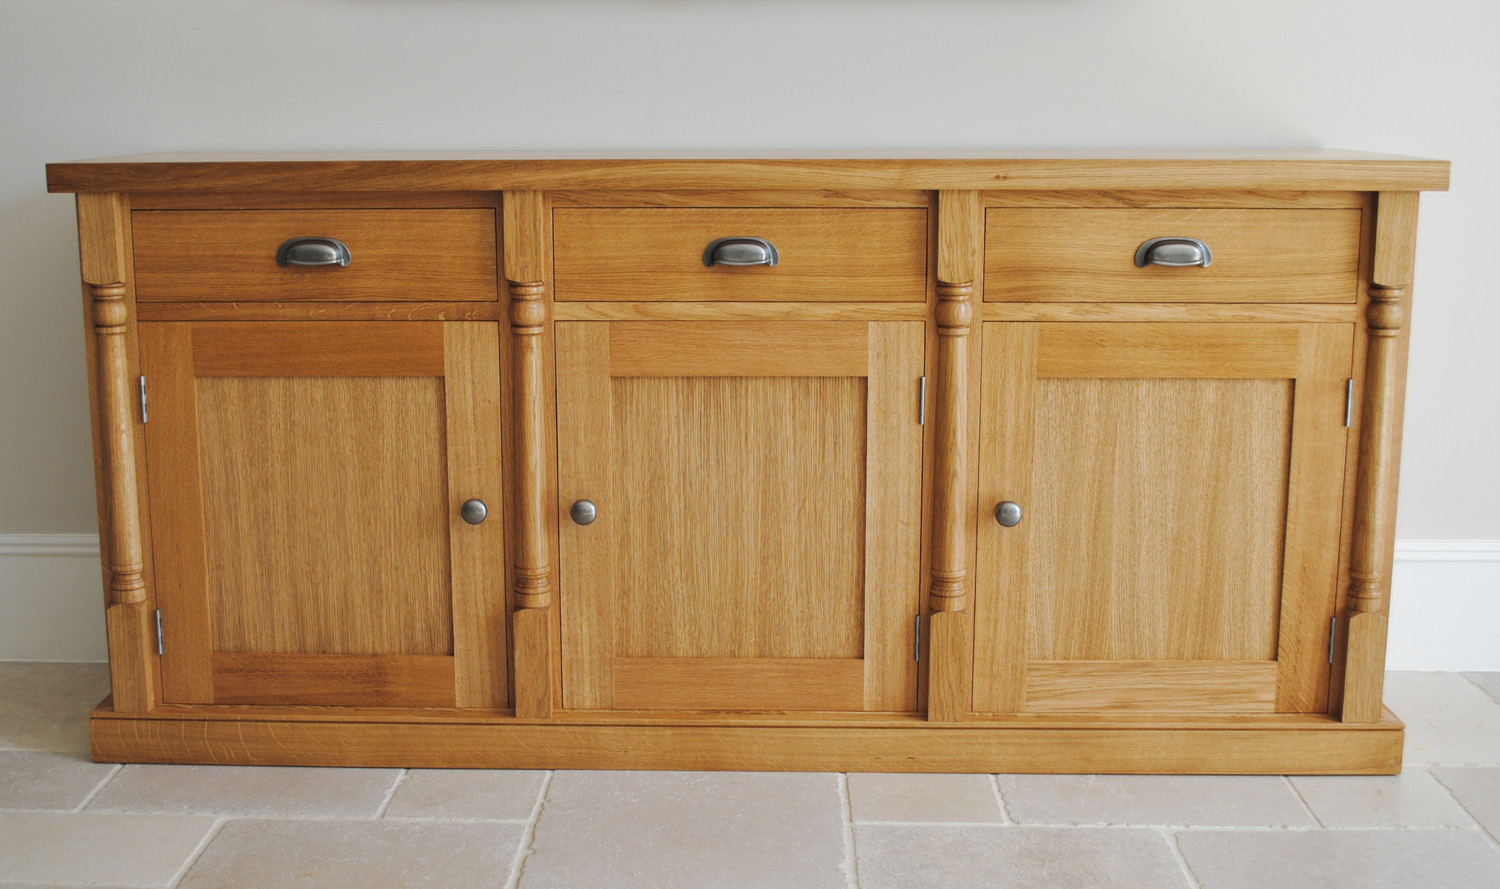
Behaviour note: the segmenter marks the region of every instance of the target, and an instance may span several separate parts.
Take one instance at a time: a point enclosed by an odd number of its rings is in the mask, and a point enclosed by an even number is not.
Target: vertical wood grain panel
[[[455,702],[459,707],[502,708],[508,704],[508,662],[506,646],[505,546],[502,474],[498,324],[453,323],[444,325],[445,342],[444,401],[447,416],[448,524],[451,560]],[[472,498],[483,500],[491,513],[484,522],[472,526],[461,518],[462,503]]]
[[[1292,387],[1288,380],[1153,380],[1044,379],[1036,383],[1030,529],[1029,656],[1038,660],[1273,659],[1276,654],[1276,619],[1281,576]]]
[[[1025,323],[984,324],[981,406],[980,494],[976,512],[978,551],[976,583],[974,709],[981,712],[1020,713],[1025,701],[1027,660],[1026,643],[1029,554],[1041,542],[1030,539],[1032,522],[1005,529],[995,521],[994,510],[1001,501],[1010,500],[1024,505],[1031,504],[1038,325]]]
[[[1343,516],[1345,458],[1349,436],[1343,424],[1347,380],[1351,374],[1352,324],[1300,325],[1300,364],[1293,404],[1282,588],[1277,654],[1276,708],[1278,712],[1321,712],[1327,707],[1329,619],[1335,612],[1339,578],[1339,546]]]
[[[614,451],[616,643],[622,657],[729,657],[862,658],[864,619],[866,381],[857,377],[616,377],[612,389]]]
[[[452,652],[445,405],[440,377],[200,377],[197,386],[209,605],[213,618],[213,649],[222,652],[390,654],[447,654]]]
[[[924,325],[918,322],[882,322],[869,324],[864,542],[864,707],[871,711],[910,711],[915,709],[919,666],[912,652],[914,616],[921,612],[921,548],[922,428],[918,423],[918,382],[924,362]]]
[[[171,703],[215,703],[212,676],[212,632],[207,593],[208,587],[196,384],[193,368],[193,324],[152,322],[140,325],[142,367],[149,380],[154,413],[146,428],[148,474],[150,481],[158,608],[162,610],[165,645],[162,660],[163,699]]]
[[[614,530],[619,510],[613,491],[614,435],[611,400],[609,324],[604,322],[563,322],[556,325],[559,514],[566,516],[571,503],[584,498],[595,503],[599,513],[593,523],[582,527],[565,516],[560,523],[559,545],[564,707],[578,709],[600,709],[613,707],[614,627]]]

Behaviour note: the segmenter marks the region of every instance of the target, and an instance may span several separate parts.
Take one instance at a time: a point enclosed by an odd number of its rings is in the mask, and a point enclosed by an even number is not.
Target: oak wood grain
[[[995,208],[986,213],[986,301],[1228,302],[1353,303],[1356,297],[1360,210],[1128,209]],[[1205,241],[1213,254],[1209,267],[1135,267],[1136,248],[1152,237],[1191,237]]]
[[[845,150],[752,157],[730,154],[717,157],[642,155],[538,157],[534,154],[450,153],[446,158],[429,153],[323,153],[159,154],[47,165],[49,192],[252,190],[264,189],[318,192],[616,189],[786,189],[1187,190],[1191,189],[1301,191],[1445,190],[1448,186],[1448,162],[1347,151],[1132,151],[914,152],[857,152]]]
[[[264,704],[322,706],[354,705],[396,707],[454,706],[455,696],[455,659],[450,656],[414,655],[352,656],[348,655],[220,652],[213,655],[213,680],[215,701],[222,704]]]
[[[379,301],[497,301],[498,289],[493,208],[428,210],[156,210],[132,212],[138,297],[142,301],[294,301],[298,300]],[[352,261],[345,267],[281,267],[275,262],[279,246],[298,237],[333,237],[348,245]]]
[[[1103,725],[1092,715],[1049,727],[988,723],[935,725],[917,719],[887,727],[864,727],[856,723],[822,726],[654,724],[622,723],[453,722],[287,721],[283,718],[223,720],[202,716],[167,717],[115,715],[96,711],[91,722],[92,755],[97,761],[269,765],[325,765],[379,767],[641,769],[1027,773],[1040,772],[1220,774],[1394,774],[1399,772],[1404,731],[1394,718],[1372,726],[1345,726],[1331,720],[1280,722],[1273,717],[1237,718],[1228,725]]]
[[[922,301],[926,282],[926,209],[834,208],[763,209],[561,208],[554,211],[554,261],[558,301],[659,301],[721,299],[744,301]],[[703,251],[715,238],[752,235],[773,242],[781,259],[775,267],[704,266]]]
[[[131,269],[125,253],[129,239],[127,198],[120,194],[82,195],[77,199],[81,265],[85,285],[86,317],[91,322],[92,348],[91,402],[94,407],[96,478],[101,481],[101,551],[107,583],[106,624],[111,660],[111,682],[117,708],[142,713],[153,708],[158,696],[156,665],[147,627],[151,622],[145,558],[137,443],[138,430],[128,333],[132,333]]]
[[[615,708],[654,710],[732,710],[736,711],[781,710],[791,707],[824,711],[855,711],[865,709],[865,662],[859,658],[740,658],[722,657],[644,658],[616,657],[612,672],[614,678],[613,701]]]
[[[1138,661],[1038,660],[1028,664],[1026,678],[1027,709],[1033,712],[1139,712],[1162,713],[1175,711],[1187,713],[1268,714],[1275,710],[1277,665],[1269,660],[1229,661]]]
[[[1414,260],[1418,197],[1415,192],[1382,192],[1377,203],[1373,264],[1366,321],[1367,336],[1358,453],[1359,460],[1350,557],[1349,583],[1344,606],[1349,625],[1342,704],[1342,719],[1351,722],[1369,722],[1378,718],[1384,678],[1384,656],[1390,581],[1394,552],[1394,535],[1409,336],[1410,293]]]

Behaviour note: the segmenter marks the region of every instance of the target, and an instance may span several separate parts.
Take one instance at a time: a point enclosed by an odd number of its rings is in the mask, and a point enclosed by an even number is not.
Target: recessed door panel
[[[567,322],[558,324],[560,509],[565,516],[580,498],[595,503],[597,518],[585,526],[566,520],[561,534],[564,700],[572,708],[778,710],[909,710],[915,707],[916,675],[908,644],[918,601],[921,451],[917,396],[923,356],[920,323],[809,323]]]
[[[151,393],[147,446],[164,636],[164,692],[170,702],[502,707],[506,701],[502,497],[496,441],[499,423],[498,327],[490,324],[396,323],[321,323],[142,324],[142,355]],[[488,500],[496,518],[476,526],[461,520],[460,505],[470,498]]]
[[[1328,621],[1334,606],[1346,431],[1343,411],[1353,332],[1348,324],[1044,324],[985,324],[976,618],[975,709],[999,713],[1088,711],[1264,713],[1318,711],[1326,702]],[[1022,504],[1024,519],[1012,527],[1000,526],[992,511],[1006,499]]]

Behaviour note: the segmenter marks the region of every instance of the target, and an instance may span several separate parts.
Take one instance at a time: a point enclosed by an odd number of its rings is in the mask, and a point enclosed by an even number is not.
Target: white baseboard
[[[91,534],[0,534],[0,661],[66,661],[101,662],[107,659],[98,536]]]
[[[1500,540],[1404,540],[1397,543],[1387,661],[1391,670],[1500,670]],[[0,534],[0,660],[103,661],[106,655],[97,537],[83,534]]]

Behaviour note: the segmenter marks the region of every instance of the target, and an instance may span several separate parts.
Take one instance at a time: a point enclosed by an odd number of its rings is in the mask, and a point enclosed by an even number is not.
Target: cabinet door
[[[985,323],[976,604],[975,709],[995,713],[1085,711],[1219,713],[1312,712],[1325,707],[1329,623],[1335,603],[1347,436],[1345,412],[1353,332],[1348,324]],[[994,510],[1005,500],[1022,506],[1020,524],[1001,526]]]
[[[150,393],[146,434],[157,591],[164,633],[163,678],[165,701],[191,703],[505,707],[507,699],[498,329],[496,324],[424,322],[141,323],[141,353]],[[488,504],[488,519],[472,526],[460,517],[461,504],[472,498]]]
[[[912,622],[918,610],[922,441],[918,397],[923,358],[923,325],[916,322],[565,322],[557,324],[561,603],[565,705],[574,708],[737,710],[913,710],[917,701]],[[567,518],[579,499],[595,503],[598,518],[586,525]]]

